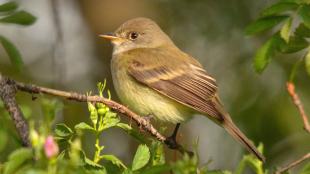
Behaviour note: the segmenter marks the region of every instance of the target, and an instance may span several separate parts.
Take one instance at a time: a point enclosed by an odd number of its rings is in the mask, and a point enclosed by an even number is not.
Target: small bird
[[[180,50],[155,22],[147,18],[140,17],[129,20],[121,25],[114,33],[104,34],[100,36],[111,41],[113,45],[113,50],[111,62],[111,70],[113,82],[116,92],[122,103],[126,104],[130,109],[141,115],[146,116],[150,115],[161,121],[170,122],[176,124],[176,128],[170,138],[175,142],[177,132],[181,123],[189,119],[195,114],[201,114],[206,116],[222,127],[234,138],[242,144],[261,161],[265,161],[265,157],[261,154],[247,137],[239,130],[223,107],[219,99],[218,93],[218,87],[214,78],[210,76],[199,62],[189,55]]]

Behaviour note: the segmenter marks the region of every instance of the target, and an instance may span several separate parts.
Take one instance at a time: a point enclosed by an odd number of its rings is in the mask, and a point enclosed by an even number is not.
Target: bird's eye
[[[134,40],[138,38],[139,34],[136,32],[133,32],[129,33],[129,38],[130,40]]]

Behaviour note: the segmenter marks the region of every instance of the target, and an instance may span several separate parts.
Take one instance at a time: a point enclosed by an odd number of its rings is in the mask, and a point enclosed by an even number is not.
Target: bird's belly
[[[132,110],[137,113],[143,116],[151,115],[160,120],[163,121],[175,123],[183,122],[191,117],[193,113],[191,109],[165,96],[150,88],[143,85],[136,81],[124,71],[120,70],[116,72],[112,72],[114,87],[121,101]]]

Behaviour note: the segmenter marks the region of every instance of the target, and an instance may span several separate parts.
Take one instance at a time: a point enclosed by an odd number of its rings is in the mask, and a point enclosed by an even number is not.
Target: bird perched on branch
[[[194,114],[198,113],[206,116],[216,123],[221,126],[234,138],[242,144],[252,153],[258,158],[263,161],[265,160],[264,156],[259,152],[253,144],[237,127],[233,122],[228,113],[224,110],[217,93],[218,89],[215,78],[211,77],[197,60],[180,50],[155,22],[147,18],[136,18],[128,21],[123,24],[113,33],[100,35],[102,37],[111,40],[113,47],[113,54],[111,62],[111,69],[114,86],[117,93],[122,102],[127,105],[131,109],[141,115],[152,115],[159,120],[177,124],[174,133],[167,141],[171,141],[176,142],[176,136],[180,123],[190,119]]]

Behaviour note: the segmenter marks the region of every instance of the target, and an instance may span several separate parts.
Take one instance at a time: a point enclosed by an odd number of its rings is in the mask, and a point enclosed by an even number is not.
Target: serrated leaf
[[[36,17],[29,13],[25,11],[20,11],[16,12],[8,16],[4,17],[0,19],[0,23],[10,23],[22,25],[29,25],[33,24],[36,20]]]
[[[17,48],[15,47],[13,43],[12,44],[9,40],[2,36],[0,36],[0,41],[2,45],[9,57],[12,64],[16,69],[21,70],[23,66],[23,63],[21,55]]]
[[[132,170],[135,171],[136,171],[144,167],[148,162],[150,158],[150,153],[149,148],[145,145],[139,145],[139,146],[134,157],[132,165]]]
[[[309,49],[305,57],[305,62],[306,70],[309,76],[310,74],[310,49]]]
[[[165,164],[165,159],[164,148],[162,143],[158,141],[153,141],[151,145],[151,160],[152,166],[161,165]]]
[[[82,122],[80,123],[76,125],[75,124],[75,129],[78,130],[88,130],[95,131],[93,127],[84,122]]]
[[[104,166],[101,165],[96,163],[89,159],[85,157],[84,160],[85,164],[84,167],[89,173],[96,174],[107,174],[107,172]]]
[[[252,35],[256,34],[260,32],[262,32],[275,26],[284,20],[288,18],[288,16],[270,16],[262,18],[261,18],[248,25],[245,30],[245,33],[248,35]]]
[[[101,125],[99,127],[99,131],[100,131],[116,126],[120,121],[120,120],[116,113],[112,112],[108,111],[110,112],[107,112],[103,119],[103,121]]]
[[[296,10],[298,8],[298,4],[291,2],[281,2],[274,4],[271,6],[265,9],[261,12],[261,16],[265,16],[278,15],[284,12],[292,10]]]
[[[100,168],[104,167],[103,166],[94,162],[86,157],[85,156],[84,161],[87,165],[93,166],[92,167]]]
[[[113,164],[118,166],[119,167],[123,167],[124,169],[128,169],[127,168],[120,159],[119,160],[116,156],[112,155],[103,155],[99,158],[107,160],[113,163]]]
[[[55,128],[55,134],[60,137],[68,137],[72,135],[73,133],[73,131],[66,125],[62,123],[58,124],[57,124]]]
[[[276,46],[279,41],[279,36],[277,35],[275,35],[271,37],[262,47],[258,49],[254,58],[254,67],[256,71],[256,72],[261,73],[267,66],[275,52],[276,52],[277,48]]]
[[[283,25],[280,31],[280,36],[288,43],[290,38],[291,28],[292,22],[292,18],[288,18],[284,24]]]
[[[28,160],[32,159],[33,155],[32,149],[28,148],[20,148],[11,153],[11,156],[10,154],[9,159],[5,166],[4,170],[4,174],[12,174],[16,172],[23,164],[24,163]]]
[[[305,4],[301,6],[299,10],[299,15],[303,21],[303,22],[305,25],[306,26],[309,28],[310,28],[310,6],[309,4]]]
[[[0,7],[0,12],[6,12],[15,11],[13,10],[17,9],[18,6],[16,2],[6,2],[8,3],[1,4]]]

